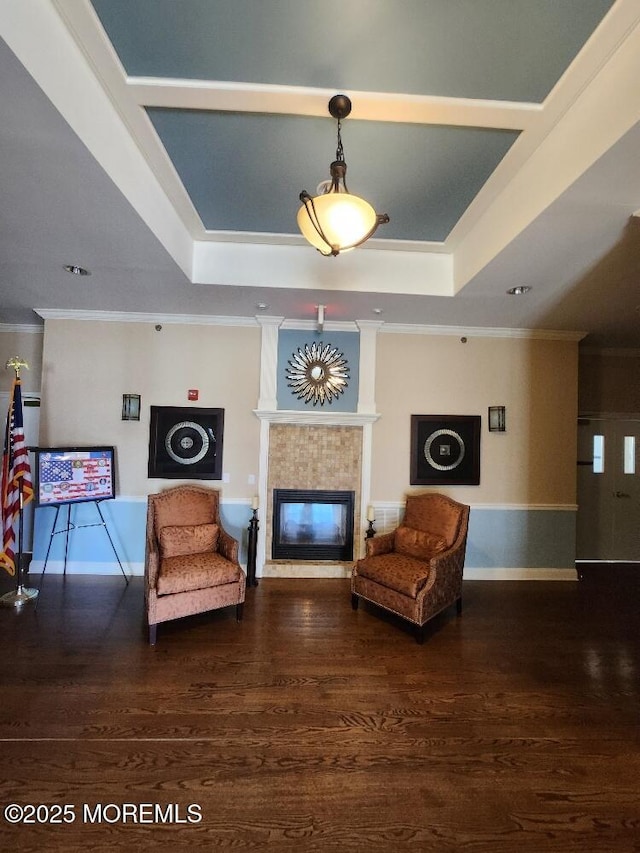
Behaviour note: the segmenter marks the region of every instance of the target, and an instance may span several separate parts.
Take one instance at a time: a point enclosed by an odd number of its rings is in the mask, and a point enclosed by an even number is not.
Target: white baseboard
[[[352,563],[333,563],[317,564],[316,563],[267,563],[262,567],[261,577],[288,578],[350,578],[352,570]]]
[[[66,561],[66,575],[117,575],[122,574],[118,562],[88,563],[81,561]],[[122,567],[127,576],[144,576],[144,562],[123,562]],[[59,575],[64,574],[65,565],[63,560],[48,560],[46,568],[46,574]],[[29,567],[29,574],[42,574],[44,560],[32,560]]]
[[[464,568],[464,580],[475,580],[558,581],[577,581],[577,571],[571,568]],[[265,564],[259,577],[292,578],[349,578],[351,574],[351,564],[317,564],[294,563],[290,564]],[[66,571],[67,575],[121,575],[119,564],[110,562],[88,564],[81,561],[67,561]],[[123,562],[123,568],[127,576],[144,576],[144,562]],[[64,560],[51,561],[47,563],[46,573],[59,575],[64,573]],[[29,567],[29,574],[42,574],[43,560],[33,560]]]
[[[576,569],[572,568],[471,568],[465,567],[463,577],[467,580],[506,580],[529,581],[578,581]]]
[[[578,581],[576,569],[564,568],[464,568],[464,580],[484,580],[493,581],[506,580],[529,581]],[[266,564],[260,577],[297,578],[348,578],[351,574],[351,567],[344,565],[290,564],[280,564],[270,565]]]

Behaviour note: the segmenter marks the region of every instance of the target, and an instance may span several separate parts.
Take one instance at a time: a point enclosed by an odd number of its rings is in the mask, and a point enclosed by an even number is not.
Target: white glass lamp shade
[[[297,214],[297,222],[301,232],[308,242],[325,255],[335,254],[351,249],[365,241],[376,229],[379,222],[378,216],[372,206],[364,200],[347,192],[330,192],[304,201]]]

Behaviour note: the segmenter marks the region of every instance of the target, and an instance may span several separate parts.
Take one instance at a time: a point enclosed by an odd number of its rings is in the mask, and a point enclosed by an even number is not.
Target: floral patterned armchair
[[[462,582],[470,508],[440,494],[428,493],[412,495],[407,498],[405,514],[401,525],[395,531],[366,540],[366,556],[357,562],[353,570],[351,582],[352,604],[355,611],[361,598],[397,615],[418,627],[417,642],[423,642],[425,622],[455,603],[459,615],[462,609]]]
[[[182,485],[148,496],[145,567],[145,604],[150,644],[155,644],[158,623],[214,609],[235,605],[237,620],[241,620],[245,595],[246,577],[238,561],[238,542],[227,533],[222,526],[219,513],[219,491],[192,485]]]

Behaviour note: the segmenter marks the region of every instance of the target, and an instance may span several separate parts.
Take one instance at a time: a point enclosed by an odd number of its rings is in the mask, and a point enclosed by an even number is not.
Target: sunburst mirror
[[[345,391],[350,377],[348,363],[343,353],[330,344],[312,342],[294,352],[288,362],[286,377],[289,386],[296,397],[314,405],[330,404]]]

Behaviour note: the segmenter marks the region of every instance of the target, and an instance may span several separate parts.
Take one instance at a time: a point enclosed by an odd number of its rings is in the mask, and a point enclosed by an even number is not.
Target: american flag
[[[3,549],[0,555],[0,562],[10,575],[15,575],[15,537],[14,526],[21,507],[21,496],[23,506],[33,498],[33,491],[28,453],[25,441],[24,430],[21,385],[21,380],[16,377],[13,383],[7,418],[4,447],[2,477],[2,507]]]
[[[58,460],[50,461],[46,460],[42,462],[40,472],[40,482],[46,484],[63,481],[71,481],[73,474],[72,462],[69,460]]]

